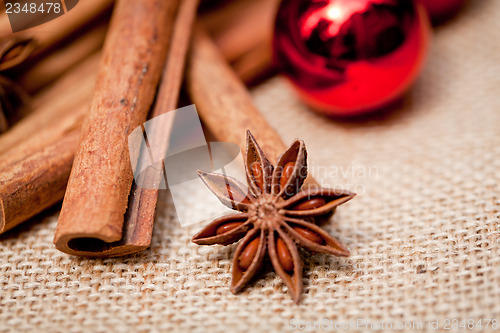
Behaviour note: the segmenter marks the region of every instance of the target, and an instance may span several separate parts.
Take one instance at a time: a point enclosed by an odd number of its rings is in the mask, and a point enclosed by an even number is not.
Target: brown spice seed
[[[292,272],[294,268],[294,265],[292,256],[285,243],[281,238],[278,238],[276,243],[276,247],[278,256],[278,258],[283,269],[288,272]]]
[[[249,268],[257,252],[259,245],[259,237],[257,237],[247,244],[247,245],[244,250],[240,253],[239,260],[239,264],[241,269],[246,270]]]
[[[244,222],[230,222],[220,225],[216,230],[216,234],[219,235],[227,232],[241,225]]]
[[[295,210],[309,210],[317,208],[322,206],[326,203],[325,199],[321,198],[313,198],[299,203],[292,208]]]
[[[307,239],[311,241],[319,244],[323,244],[324,242],[323,238],[315,232],[305,228],[299,227],[293,227],[294,230],[302,236]]]
[[[263,172],[260,164],[256,162],[254,162],[251,166],[252,175],[254,176],[257,186],[262,190],[264,187],[264,185]]]
[[[280,182],[280,188],[283,189],[284,185],[285,187],[292,174],[295,167],[295,163],[293,162],[289,162],[284,166]]]

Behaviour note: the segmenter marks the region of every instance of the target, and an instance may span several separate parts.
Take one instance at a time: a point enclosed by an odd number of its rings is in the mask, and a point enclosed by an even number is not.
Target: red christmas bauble
[[[427,52],[430,33],[430,28],[426,12],[421,5],[409,0],[283,0],[279,8],[276,19],[273,46],[275,63],[291,81],[305,101],[315,109],[333,115],[356,115],[379,108],[391,102],[405,92],[420,72]]]
[[[466,0],[418,0],[423,4],[427,11],[433,22],[439,22],[445,19],[450,17],[454,14],[461,8],[465,1]]]

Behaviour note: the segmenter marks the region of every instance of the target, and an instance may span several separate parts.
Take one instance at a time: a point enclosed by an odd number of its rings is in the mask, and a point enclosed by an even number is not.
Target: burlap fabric
[[[339,259],[316,254],[305,259],[305,289],[300,305],[294,305],[279,278],[269,269],[249,288],[237,296],[230,293],[230,261],[234,247],[201,247],[190,243],[190,238],[201,226],[180,228],[168,192],[161,195],[151,248],[143,253],[118,259],[93,260],[71,257],[56,250],[52,243],[58,212],[57,207],[28,223],[0,237],[0,332],[131,332],[170,331],[227,332],[279,331],[316,325],[317,330],[339,328],[363,331],[385,324],[385,329],[412,326],[415,330],[432,331],[437,320],[441,330],[458,320],[457,331],[464,331],[463,320],[477,328],[479,318],[484,332],[488,318],[500,321],[500,97],[500,1],[494,0],[472,0],[459,17],[437,29],[426,69],[404,103],[391,113],[361,122],[335,122],[310,112],[297,99],[284,80],[275,78],[253,90],[254,101],[287,142],[298,136],[306,140],[313,166],[337,166],[316,170],[326,185],[349,187],[359,193],[355,199],[343,206],[325,228],[350,248],[352,257]],[[190,203],[187,198],[185,203],[202,217],[205,208],[203,200]]]

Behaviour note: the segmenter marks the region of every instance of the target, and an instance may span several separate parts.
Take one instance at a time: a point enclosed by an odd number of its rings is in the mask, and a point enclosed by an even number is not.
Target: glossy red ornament
[[[433,22],[440,22],[450,17],[456,13],[464,4],[465,0],[418,0],[423,4],[427,11]]]
[[[273,44],[275,63],[291,81],[305,101],[317,110],[333,115],[356,115],[379,108],[391,102],[405,91],[415,79],[421,70],[427,52],[430,30],[427,14],[421,5],[409,0],[283,0],[279,8],[276,20]]]

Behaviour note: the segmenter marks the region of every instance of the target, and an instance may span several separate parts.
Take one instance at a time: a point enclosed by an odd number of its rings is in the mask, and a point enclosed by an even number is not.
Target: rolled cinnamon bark
[[[75,158],[57,227],[54,242],[58,249],[69,254],[92,256],[109,256],[134,252],[150,245],[139,235],[134,238],[135,244],[127,244],[128,248],[115,253],[110,248],[120,246],[123,234],[124,215],[126,210],[133,177],[128,149],[128,134],[143,123],[153,102],[166,56],[174,23],[174,17],[179,1],[148,0],[138,1],[121,0],[117,2],[103,51],[103,57],[90,109],[82,126],[80,143]],[[151,230],[140,229],[139,231],[150,235]]]
[[[78,142],[79,130],[77,126],[58,138],[36,149],[29,146],[19,148],[29,152],[24,158],[19,159],[0,168],[0,234],[10,229],[45,209],[60,201],[64,194],[75,152]]]
[[[195,17],[198,0],[185,0],[181,2],[175,24],[171,43],[176,47],[170,49],[168,55],[166,64],[163,71],[163,77],[159,89],[156,103],[153,110],[150,115],[150,119],[159,116],[176,108],[178,101],[184,70],[184,66],[189,45],[192,28]],[[159,190],[142,188],[134,182],[131,189],[127,211],[125,217],[124,226],[135,226],[136,230],[142,229],[152,231]],[[164,122],[159,123],[152,123],[152,126],[163,126],[159,130],[166,135],[161,135],[161,137],[166,139],[158,143],[158,138],[148,138],[150,145],[154,142],[155,147],[160,151],[166,151],[169,144],[170,133],[173,125],[173,117]],[[144,173],[140,175],[140,182],[144,184],[159,184],[164,176],[163,171],[152,168],[148,168]],[[151,234],[142,233],[142,244],[149,246],[151,238]],[[130,233],[128,228],[123,234]]]

